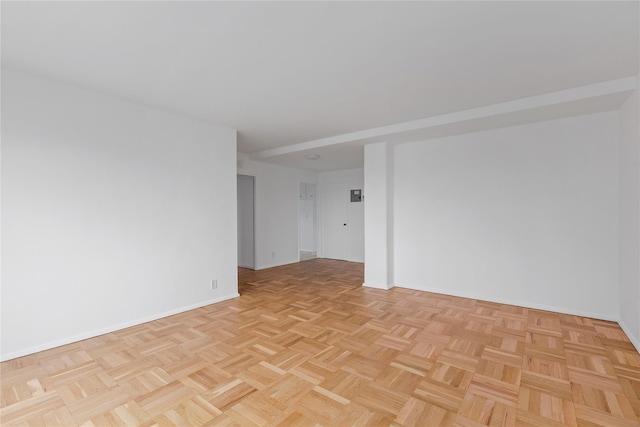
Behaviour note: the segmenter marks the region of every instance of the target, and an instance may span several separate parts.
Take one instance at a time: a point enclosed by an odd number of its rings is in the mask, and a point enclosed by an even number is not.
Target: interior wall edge
[[[627,337],[633,345],[638,352],[639,354],[640,352],[640,339],[637,339],[631,332],[631,328],[626,325],[626,324],[622,318],[620,318],[617,322]]]

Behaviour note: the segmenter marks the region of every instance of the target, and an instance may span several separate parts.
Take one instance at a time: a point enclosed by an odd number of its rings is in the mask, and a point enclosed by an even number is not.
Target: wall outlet
[[[272,258],[275,258],[275,252],[276,251],[272,252]]]
[[[217,289],[218,284],[217,283],[217,279],[213,279],[211,282],[211,290]]]

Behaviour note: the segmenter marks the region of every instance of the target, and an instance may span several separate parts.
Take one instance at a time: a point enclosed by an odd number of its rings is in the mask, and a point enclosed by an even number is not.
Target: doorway
[[[255,196],[255,176],[237,175],[237,216],[238,266],[246,268],[255,269],[255,239],[254,214]]]
[[[322,230],[323,234],[322,247],[322,254],[323,258],[327,258],[341,260],[349,260],[348,229],[348,186],[343,183],[329,183],[322,186]]]
[[[316,230],[316,184],[306,183],[300,183],[299,204],[299,257],[301,261],[315,258],[317,253]]]
[[[364,262],[364,202],[361,183],[347,182],[321,184],[321,220],[320,257],[355,262]]]

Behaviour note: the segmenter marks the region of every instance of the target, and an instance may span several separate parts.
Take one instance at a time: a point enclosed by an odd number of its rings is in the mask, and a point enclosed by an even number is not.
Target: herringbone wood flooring
[[[318,259],[262,271],[240,270],[240,298],[3,363],[0,419],[3,425],[183,425],[240,426],[389,425],[424,426],[537,425],[638,426],[640,411],[640,356],[616,323],[398,288],[387,291],[362,288],[363,265]]]

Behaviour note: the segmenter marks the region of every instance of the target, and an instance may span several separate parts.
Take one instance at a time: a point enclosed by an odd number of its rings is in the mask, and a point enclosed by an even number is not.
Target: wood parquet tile
[[[1,363],[0,423],[4,426],[196,426],[640,426],[640,355],[616,323],[401,288],[384,291],[362,287],[363,265],[338,261],[317,259],[261,271],[239,269],[240,298],[224,302],[14,360]]]

